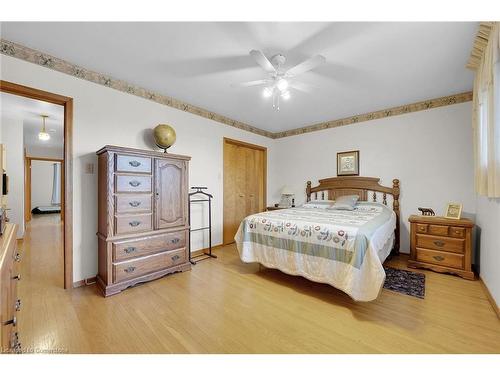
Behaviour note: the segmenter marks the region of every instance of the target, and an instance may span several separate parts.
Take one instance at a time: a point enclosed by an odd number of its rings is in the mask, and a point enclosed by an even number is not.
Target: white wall
[[[204,185],[214,194],[213,223],[214,228],[213,243],[217,244],[222,242],[222,197],[223,193],[222,176],[223,171],[222,148],[223,136],[270,147],[273,140],[234,128],[194,115],[79,79],[1,54],[1,79],[59,94],[74,98],[73,171],[73,190],[74,280],[80,280],[86,277],[94,276],[97,272],[97,243],[95,234],[97,229],[97,174],[84,174],[86,163],[92,163],[97,171],[95,151],[107,144],[152,149],[150,130],[160,123],[169,123],[177,130],[177,141],[169,152],[190,155],[192,159],[190,165],[190,185]],[[274,150],[268,149],[269,169],[268,185],[273,187]],[[195,239],[192,250],[207,246]]]
[[[21,120],[16,120],[1,116],[2,138],[2,143],[4,143],[6,151],[6,171],[9,178],[9,190],[7,196],[7,207],[11,210],[6,213],[12,223],[16,223],[18,227],[17,237],[21,239],[24,235],[24,160],[23,137],[23,125]]]
[[[31,203],[32,209],[38,206],[51,206],[53,186],[53,172],[54,168],[53,166],[54,162],[32,160],[31,167]]]
[[[473,188],[473,173],[471,131],[471,103],[460,104],[282,139],[273,140],[229,127],[225,125],[60,73],[1,54],[1,79],[64,95],[74,98],[74,221],[74,280],[95,275],[97,268],[96,218],[97,214],[97,175],[84,173],[86,163],[96,164],[95,151],[106,144],[143,148],[151,148],[149,130],[159,123],[170,123],[176,128],[177,141],[170,152],[193,156],[190,166],[190,185],[205,185],[214,195],[213,220],[214,231],[213,244],[219,244],[222,239],[222,140],[224,136],[268,147],[268,204],[279,202],[279,190],[286,184],[295,190],[298,204],[305,199],[305,181],[336,176],[336,152],[360,149],[360,175],[381,177],[381,184],[390,185],[393,178],[401,179],[401,196],[402,252],[409,252],[407,219],[410,214],[417,213],[417,206],[432,207],[440,215],[448,201],[463,202],[465,215],[474,215],[476,204]],[[207,244],[195,238],[192,251]],[[202,221],[195,218],[195,225]]]
[[[476,220],[478,236],[478,241],[480,245],[479,257],[480,259],[480,275],[496,302],[497,306],[500,306],[500,199],[495,199],[483,197],[477,197],[477,220]]]
[[[394,178],[400,179],[401,191],[401,252],[409,252],[409,232],[407,219],[411,214],[418,213],[417,207],[432,207],[438,215],[443,213],[446,203],[450,201],[463,203],[464,215],[473,215],[475,211],[475,198],[473,188],[473,176],[471,114],[471,102],[351,125],[277,140],[274,150],[278,185],[271,185],[273,197],[277,203],[279,196],[279,189],[286,183],[295,192],[297,205],[304,201],[306,181],[310,179],[315,186],[318,179],[336,176],[336,152],[360,150],[360,175],[365,176],[380,177],[382,185],[391,186]]]
[[[54,159],[63,159],[64,157],[63,151],[62,147],[52,147],[38,146],[30,145],[26,147],[27,155],[31,157],[51,158]]]

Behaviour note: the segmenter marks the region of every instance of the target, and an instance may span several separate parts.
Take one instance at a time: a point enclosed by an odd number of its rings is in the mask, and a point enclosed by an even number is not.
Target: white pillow
[[[331,200],[313,200],[303,204],[301,207],[306,208],[314,208],[325,209],[329,208],[333,205],[335,201]]]
[[[347,210],[351,211],[355,209],[354,208],[360,196],[356,195],[345,195],[347,196],[342,196],[337,198],[334,204],[329,207],[329,209],[338,210]]]

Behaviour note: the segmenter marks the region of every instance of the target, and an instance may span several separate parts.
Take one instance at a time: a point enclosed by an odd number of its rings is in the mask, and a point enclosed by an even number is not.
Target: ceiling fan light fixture
[[[39,140],[43,141],[47,141],[51,138],[49,133],[46,131],[45,120],[50,116],[45,115],[41,115],[43,124],[42,126],[42,130],[39,132],[38,136]]]
[[[267,87],[263,90],[263,96],[266,98],[268,98],[272,96],[273,94],[273,90],[271,88]]]
[[[288,91],[284,91],[281,95],[281,98],[285,100],[291,99],[290,98],[291,96],[290,91],[286,90]]]
[[[287,80],[282,78],[280,79],[279,79],[276,85],[277,88],[282,92],[286,91],[288,88],[289,84]]]

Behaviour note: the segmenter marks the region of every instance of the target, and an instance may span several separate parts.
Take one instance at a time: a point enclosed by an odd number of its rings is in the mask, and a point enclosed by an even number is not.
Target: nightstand
[[[432,216],[410,215],[409,220],[411,226],[410,233],[410,259],[408,262],[408,267],[415,268],[426,268],[438,272],[456,274],[466,279],[473,280],[475,276],[471,268],[472,252],[472,230],[474,226],[473,222],[467,219],[449,219],[442,217]]]

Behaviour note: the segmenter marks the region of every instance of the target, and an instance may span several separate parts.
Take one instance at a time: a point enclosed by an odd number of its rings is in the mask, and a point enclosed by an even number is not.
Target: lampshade
[[[289,186],[284,186],[281,192],[282,195],[294,195],[294,193],[290,188]]]

